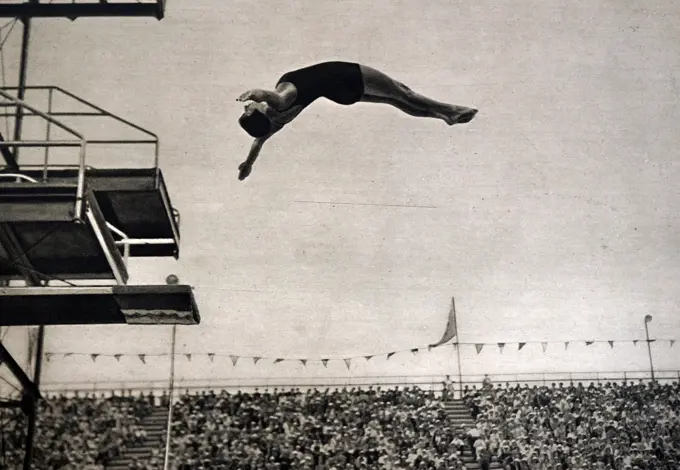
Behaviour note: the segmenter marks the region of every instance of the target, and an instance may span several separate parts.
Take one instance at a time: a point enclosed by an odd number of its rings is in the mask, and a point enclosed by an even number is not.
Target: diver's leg
[[[431,117],[443,119],[449,124],[464,123],[471,121],[477,113],[477,109],[441,102],[424,96],[415,92],[402,83],[397,81],[377,70],[367,66],[361,65],[361,69],[364,87],[364,97],[361,101],[374,102],[380,102],[392,105],[411,115],[425,117]]]

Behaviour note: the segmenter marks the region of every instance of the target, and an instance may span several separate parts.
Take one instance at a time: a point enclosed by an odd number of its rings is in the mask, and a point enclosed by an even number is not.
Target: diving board
[[[124,324],[139,325],[195,325],[200,323],[200,316],[191,287],[186,285],[155,285],[149,286],[57,287],[0,287],[0,326],[49,325]]]
[[[82,0],[4,0],[0,7],[0,17],[23,17],[66,18],[75,19],[79,17],[151,17],[161,20],[164,16],[166,0],[148,0],[122,1],[110,0],[93,2],[93,1],[86,2]]]

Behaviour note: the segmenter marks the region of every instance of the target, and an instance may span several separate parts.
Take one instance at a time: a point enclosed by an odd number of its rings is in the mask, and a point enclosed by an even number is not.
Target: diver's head
[[[263,137],[269,133],[271,129],[271,122],[266,113],[266,104],[262,103],[250,103],[245,106],[245,111],[239,119],[240,126],[250,135],[255,138]]]

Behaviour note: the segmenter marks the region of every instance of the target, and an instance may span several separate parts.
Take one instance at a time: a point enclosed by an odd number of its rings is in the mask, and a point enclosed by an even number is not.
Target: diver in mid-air
[[[243,180],[251,173],[253,165],[265,141],[289,123],[305,108],[317,99],[323,97],[342,105],[349,105],[360,102],[382,103],[391,105],[412,116],[440,119],[451,125],[470,122],[477,113],[477,109],[440,102],[418,94],[402,83],[373,68],[354,63],[340,62],[324,62],[284,74],[277,83],[275,91],[256,89],[245,92],[237,100],[244,102],[251,101],[245,107],[245,111],[239,120],[240,126],[255,139],[247,158],[239,167],[239,180]]]

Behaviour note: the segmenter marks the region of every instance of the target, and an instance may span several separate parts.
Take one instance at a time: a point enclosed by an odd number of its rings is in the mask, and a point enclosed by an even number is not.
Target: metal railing
[[[175,389],[183,391],[197,391],[208,390],[249,391],[257,388],[261,390],[278,388],[279,390],[302,389],[329,389],[381,387],[387,388],[416,386],[423,389],[441,392],[447,382],[454,384],[457,395],[459,388],[457,373],[449,375],[395,376],[307,377],[247,377],[204,379],[177,379]],[[488,374],[489,378],[493,386],[520,385],[535,386],[570,385],[613,382],[622,383],[651,381],[650,371],[601,371],[599,372],[555,372],[516,374]],[[109,394],[113,392],[131,391],[158,394],[169,391],[167,380],[134,380],[130,381],[86,382],[43,382],[42,389],[47,394],[80,392]],[[660,382],[673,382],[680,381],[680,370],[655,370],[655,381]],[[463,375],[463,387],[478,388],[482,386],[485,375]]]
[[[149,137],[144,139],[87,139],[87,145],[148,145],[153,146],[153,168],[155,172],[155,185],[159,184],[160,145],[158,136],[153,132],[96,105],[58,86],[47,85],[25,86],[27,92],[32,91],[43,92],[47,93],[47,110],[43,112],[27,105],[23,107],[30,112],[24,112],[23,118],[39,116],[47,120],[45,132],[46,141],[55,142],[50,140],[53,124],[64,129],[63,118],[74,117],[108,118],[127,127],[135,130]],[[55,99],[59,94],[85,107],[88,111],[61,111],[55,110]],[[58,145],[45,146],[43,164],[39,166],[43,169],[43,181],[48,179],[50,148]],[[0,112],[0,117],[13,117],[14,113]],[[18,87],[4,87],[0,90],[18,90]],[[20,101],[3,92],[3,96],[11,98],[16,102]],[[21,165],[25,167],[35,167],[35,165]],[[70,165],[57,165],[62,168]]]
[[[47,122],[48,126],[53,124],[69,134],[77,138],[79,140],[50,140],[49,135],[43,141],[35,140],[22,140],[16,141],[12,140],[0,142],[0,147],[11,147],[15,148],[26,147],[36,147],[48,149],[52,147],[80,147],[79,153],[78,172],[75,208],[75,214],[76,218],[80,219],[83,206],[83,200],[84,194],[86,150],[87,142],[83,135],[73,129],[55,118],[27,104],[26,102],[14,97],[0,89],[0,96],[6,100],[2,105],[4,107],[16,107],[21,109],[30,111],[31,115],[39,116]],[[45,164],[45,172],[47,168],[47,161]]]

